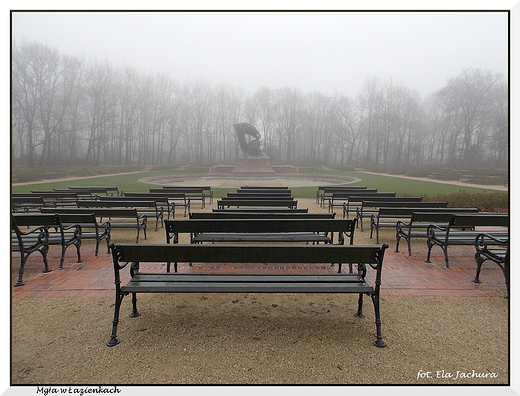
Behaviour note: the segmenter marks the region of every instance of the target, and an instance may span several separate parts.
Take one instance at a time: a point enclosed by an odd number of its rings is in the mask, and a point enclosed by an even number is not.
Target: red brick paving
[[[407,296],[419,295],[428,296],[503,296],[507,293],[502,272],[494,263],[485,263],[480,276],[481,284],[473,284],[476,266],[472,247],[452,247],[450,251],[450,268],[445,268],[441,249],[433,251],[431,264],[425,263],[426,249],[415,248],[413,257],[403,253],[395,253],[392,248],[386,249],[383,273],[382,295]],[[37,253],[30,257],[27,263],[24,277],[25,285],[20,287],[12,287],[12,297],[84,297],[113,296],[113,270],[111,256],[103,251],[95,258],[93,249],[82,249],[83,263],[75,263],[74,252],[67,253],[63,270],[58,269],[60,250],[51,248],[49,255],[49,266],[54,271],[42,274],[43,266],[41,258]],[[197,264],[190,268],[187,264],[179,264],[179,272],[202,272],[206,271],[237,272],[252,269],[263,272],[279,272],[292,273],[309,271],[323,273],[334,272],[338,269],[329,265],[281,264],[276,266],[261,264],[245,264],[227,265],[215,264],[207,265]],[[19,267],[19,254],[12,253],[12,285],[16,281]],[[155,266],[157,271],[165,271],[164,265]],[[129,272],[125,268],[124,275]]]

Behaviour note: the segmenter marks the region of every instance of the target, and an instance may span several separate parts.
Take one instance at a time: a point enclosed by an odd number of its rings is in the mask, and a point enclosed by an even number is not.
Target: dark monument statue
[[[234,127],[237,133],[238,140],[241,147],[242,152],[239,158],[269,158],[266,154],[262,152],[260,148],[261,144],[259,140],[261,136],[257,129],[252,125],[248,123],[242,122],[243,123],[234,124]],[[248,142],[245,135],[253,137]]]

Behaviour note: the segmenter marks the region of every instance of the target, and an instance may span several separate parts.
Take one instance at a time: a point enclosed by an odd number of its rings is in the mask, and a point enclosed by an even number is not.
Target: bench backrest
[[[257,189],[276,190],[284,190],[290,188],[287,186],[242,186],[238,189],[242,190],[243,189]]]
[[[453,215],[450,221],[450,228],[454,227],[467,228],[475,227],[480,226],[490,226],[509,227],[509,217],[508,213],[477,213],[475,214],[457,214]]]
[[[413,226],[418,224],[422,225],[429,224],[437,224],[448,225],[450,222],[454,214],[459,213],[478,213],[479,209],[477,208],[434,208],[436,209],[428,208],[423,208],[419,209],[415,208],[410,218],[409,227],[413,229]]]
[[[354,190],[352,191],[359,190],[366,190],[368,186],[319,186],[317,190],[318,192],[329,193],[336,192],[349,191]]]
[[[212,212],[220,213],[221,212],[229,213],[232,212],[245,214],[248,213],[274,213],[278,214],[283,213],[309,213],[307,208],[248,208],[226,208],[220,209],[212,209]]]
[[[18,214],[16,213],[11,215],[12,225],[12,229],[23,227],[37,227],[41,226],[46,227],[60,227],[60,220],[58,214],[42,214],[38,213],[32,214]]]
[[[336,200],[346,200],[356,202],[364,202],[365,200],[381,198],[388,197],[395,197],[396,193],[394,192],[374,192],[376,193],[369,194],[347,193],[333,193],[331,197],[333,201]]]
[[[380,203],[391,202],[404,202],[408,203],[413,202],[422,202],[422,197],[408,197],[386,196],[373,196],[375,197],[370,197],[366,199],[363,199],[359,201],[362,205],[366,207],[373,206]]]
[[[146,193],[134,192],[124,192],[123,198],[124,197],[139,200],[151,200],[162,203],[168,203],[168,196],[165,194]],[[101,200],[116,200],[121,199],[121,197],[102,197]]]
[[[246,219],[170,219],[164,221],[167,233],[201,233],[205,232],[218,233],[274,233],[297,232],[342,232],[349,233],[354,230],[356,221],[351,219]]]
[[[362,209],[378,208],[381,215],[381,209],[392,208],[447,208],[448,202],[428,202],[420,201],[422,202],[394,201],[365,201],[362,205]]]
[[[110,207],[133,208],[157,208],[157,205],[155,201],[147,200],[125,199],[121,199],[121,197],[108,197],[115,199],[99,200],[78,200],[77,203],[78,207],[96,207],[100,208],[105,207]]]
[[[207,191],[211,191],[211,187],[207,186],[163,186],[162,190],[167,190],[185,192],[196,192]],[[154,188],[154,190],[159,190],[159,188]]]
[[[108,195],[111,192],[115,192],[117,196],[119,192],[119,190],[117,186],[69,186],[68,188],[72,190],[88,190],[92,192],[104,192]]]
[[[478,208],[447,208],[443,207],[439,208],[431,207],[426,207],[422,208],[416,207],[404,207],[396,208],[389,207],[387,208],[380,208],[377,214],[381,217],[394,218],[402,217],[400,218],[409,217],[414,222],[436,222],[433,220],[442,219],[442,222],[448,223],[454,213],[478,213]]]
[[[263,195],[259,194],[261,195],[247,195],[229,196],[225,196],[220,198],[221,201],[238,200],[290,200],[288,201],[295,199],[290,195]]]
[[[297,207],[297,201],[290,199],[239,199],[231,198],[217,201],[217,207],[228,206],[251,206],[264,207],[273,206],[278,207],[282,206],[291,207]]]
[[[255,219],[307,219],[334,219],[337,213],[299,213],[301,212],[294,213],[280,212],[282,213],[264,212],[266,213],[258,212],[241,212],[227,211],[212,212],[193,212],[188,215],[192,219]]]
[[[367,245],[310,245],[240,244],[201,244],[121,244],[110,244],[115,268],[119,269],[119,263],[130,262],[196,262],[219,263],[353,263],[368,264],[377,269],[381,269],[385,249],[389,246]]]
[[[77,213],[80,214],[86,214],[93,213],[96,217],[105,218],[137,218],[138,216],[137,209],[131,208],[115,208],[117,209],[109,208],[97,208],[42,208],[40,211],[43,213],[71,214]]]
[[[274,192],[262,192],[264,191],[258,192],[233,192],[227,193],[227,197],[240,198],[245,197],[243,198],[254,197],[268,197],[266,198],[283,197],[281,198],[291,197],[291,191],[287,190],[286,191]]]
[[[333,198],[347,198],[351,196],[370,196],[376,194],[380,195],[381,194],[389,194],[387,193],[379,193],[377,189],[358,189],[360,190],[340,191],[333,191],[329,196]],[[393,196],[391,195],[386,195],[389,196]]]
[[[81,214],[77,213],[62,213],[58,215],[60,220],[62,224],[90,224],[94,226],[97,226],[96,216],[92,213],[85,213]]]
[[[58,191],[52,190],[32,190],[31,193],[42,196],[42,197],[53,198],[62,198],[67,197],[74,198],[78,195],[77,191],[71,190]]]

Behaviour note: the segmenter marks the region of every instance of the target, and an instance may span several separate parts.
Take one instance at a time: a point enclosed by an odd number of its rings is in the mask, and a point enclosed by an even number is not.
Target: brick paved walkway
[[[480,277],[482,284],[473,284],[476,266],[471,246],[450,249],[450,268],[445,268],[441,249],[434,250],[431,264],[425,264],[426,249],[414,248],[414,256],[395,252],[390,247],[385,254],[383,274],[382,295],[406,296],[413,295],[436,296],[503,296],[507,293],[502,272],[494,263],[485,263]],[[83,263],[76,263],[73,249],[68,250],[63,270],[58,269],[60,250],[51,248],[49,255],[49,265],[53,272],[42,274],[43,265],[41,258],[37,253],[28,260],[24,277],[25,285],[20,287],[12,287],[13,298],[24,297],[81,297],[114,296],[112,257],[102,250],[98,257],[94,257],[93,249],[82,249]],[[192,267],[180,263],[179,272],[193,272],[210,271],[233,272],[244,271],[252,268],[257,271],[297,272],[310,270],[309,265],[281,265],[274,267],[263,264],[249,265],[205,265],[197,264]],[[19,267],[19,255],[12,253],[12,284],[15,283]],[[332,272],[336,270],[328,265],[312,265],[312,272]],[[156,268],[161,272],[165,268]]]

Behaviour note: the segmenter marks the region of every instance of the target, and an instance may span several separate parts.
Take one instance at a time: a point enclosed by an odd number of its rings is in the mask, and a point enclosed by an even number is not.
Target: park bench
[[[446,201],[442,202],[407,202],[401,203],[397,202],[391,203],[387,202],[381,203],[379,207],[371,214],[370,221],[370,238],[372,238],[375,230],[376,234],[376,241],[379,241],[379,230],[382,228],[389,228],[396,229],[396,224],[398,220],[406,220],[410,219],[414,211],[427,210],[434,210],[440,208],[446,209],[448,204]]]
[[[11,211],[14,212],[25,212],[25,213],[37,211],[46,206],[46,204],[42,196],[28,193],[30,194],[11,194]]]
[[[137,213],[140,215],[145,215],[148,217],[149,213],[154,216],[156,220],[155,228],[156,232],[158,229],[159,219],[162,224],[164,209],[154,201],[131,199],[116,199],[112,200],[78,200],[77,203],[78,207],[95,208],[128,208],[137,209]]]
[[[288,212],[272,212],[268,211],[260,212],[253,212],[247,211],[239,212],[227,210],[216,212],[215,211],[209,212],[191,212],[189,217],[192,219],[266,219],[334,219],[336,214],[334,213],[302,213],[298,212],[294,213]]]
[[[358,190],[367,189],[367,186],[318,186],[316,193],[316,203],[323,207],[323,202],[325,198],[329,196],[334,192],[354,191]]]
[[[76,247],[77,259],[77,263],[81,262],[81,255],[80,251],[81,239],[81,227],[76,224],[63,225],[58,214],[36,214],[34,213],[28,214],[15,213],[11,215],[11,251],[20,252],[21,257],[18,280],[14,286],[24,286],[23,277],[26,261],[31,254],[37,251],[41,254],[44,262],[44,272],[50,272],[47,260],[47,253],[50,245],[58,245],[61,247],[60,268],[63,268],[66,249],[72,245]]]
[[[449,267],[449,262],[448,247],[455,245],[463,246],[468,245],[474,246],[476,237],[481,233],[485,232],[498,239],[508,238],[509,216],[507,213],[477,213],[473,214],[453,214],[447,226],[432,224],[427,228],[427,242],[428,252],[426,262],[430,264],[431,252],[433,246],[438,246],[443,250],[446,267]]]
[[[252,199],[244,198],[228,198],[224,197],[217,201],[217,208],[222,209],[232,207],[278,207],[297,208],[297,201],[292,198],[286,199],[268,199],[256,198]]]
[[[80,238],[82,241],[87,240],[93,240],[95,243],[95,256],[97,256],[99,251],[99,246],[101,241],[105,240],[107,247],[107,253],[109,253],[108,248],[111,237],[111,223],[108,221],[98,222],[95,213],[57,213],[61,223],[65,229],[73,227],[75,225],[79,225],[81,231]]]
[[[188,198],[195,198],[191,200],[202,200],[204,207],[205,205],[205,199],[208,198],[210,199],[210,203],[213,203],[213,189],[209,186],[163,186],[163,188],[172,192],[180,192],[186,194]]]
[[[49,190],[32,190],[31,193],[42,197],[46,205],[56,207],[63,206],[76,206],[76,202],[79,198],[77,192],[73,191],[68,192]]]
[[[242,191],[236,192],[231,192],[227,193],[226,197],[235,198],[268,198],[272,199],[283,198],[291,198],[292,194],[290,190],[286,190],[281,192],[260,192],[256,191],[252,192],[248,191],[246,192]]]
[[[139,192],[124,192],[124,197],[130,199],[149,201],[151,200],[155,201],[158,207],[162,207],[167,214],[166,218],[175,218],[175,208],[176,206],[174,201],[170,200],[166,194]]]
[[[273,213],[279,214],[284,213],[309,213],[308,208],[279,208],[275,207],[269,208],[257,208],[253,207],[239,208],[235,208],[229,207],[231,208],[216,208],[211,211],[217,213],[222,212],[229,213],[233,212],[240,213]]]
[[[46,172],[44,175],[45,179],[53,179],[61,177],[61,175],[55,172]]]
[[[318,293],[322,294],[351,293],[358,295],[358,307],[355,317],[363,317],[363,295],[369,295],[373,303],[376,329],[376,339],[373,344],[379,347],[385,347],[381,330],[380,301],[380,288],[384,255],[387,245],[380,246],[374,245],[363,246],[347,245],[287,245],[255,244],[233,245],[220,244],[212,245],[188,244],[116,244],[111,247],[114,268],[115,302],[111,336],[106,346],[112,347],[120,343],[117,332],[122,301],[126,295],[132,294],[132,310],[129,317],[138,317],[140,313],[137,308],[137,293],[144,293]],[[327,264],[357,264],[357,273],[329,273],[325,274],[307,273],[287,274],[251,273],[160,273],[156,271],[146,272],[147,263],[154,265],[169,262],[202,263],[241,263],[245,264],[266,263],[278,264],[283,263],[308,264],[312,267]],[[129,265],[130,279],[126,285],[122,285],[122,270]],[[373,282],[368,283],[367,266],[376,271]]]
[[[422,201],[422,197],[403,197],[389,196],[391,197],[383,196],[375,196],[366,198],[362,197],[358,199],[350,200],[344,203],[343,208],[343,218],[349,218],[351,213],[355,213],[355,216],[361,224],[358,223],[363,231],[363,218],[370,218],[372,214],[377,213],[378,207],[387,207],[395,204],[398,206],[411,206],[412,202],[414,204]]]
[[[353,244],[355,224],[356,220],[338,219],[259,219],[247,218],[245,219],[198,219],[176,220],[165,220],[166,238],[167,243],[179,243],[179,234],[190,234],[189,243],[195,243],[216,242],[220,243],[255,242],[270,243],[279,242],[288,243],[293,242],[334,244],[334,234],[337,234],[337,244],[345,244],[345,237],[349,239],[349,244]]]
[[[174,205],[174,208],[179,207],[184,207],[184,217],[186,217],[190,210],[191,206],[191,200],[196,198],[188,196],[188,194],[181,192],[175,191],[168,188],[161,188],[163,189],[155,188],[150,188],[149,191],[150,194],[157,194],[162,195],[167,197],[169,202]],[[202,206],[206,206],[203,203]]]
[[[431,224],[436,224],[442,226],[447,226],[453,214],[474,213],[479,213],[479,208],[423,208],[419,209],[415,208],[409,219],[401,218],[395,223],[396,231],[396,252],[399,252],[399,247],[401,239],[403,239],[407,242],[408,252],[410,256],[412,255],[411,244],[412,238],[428,238],[427,229]]]
[[[144,235],[144,239],[147,239],[146,231],[147,229],[147,215],[138,213],[137,209],[133,208],[117,208],[95,207],[82,207],[78,208],[42,208],[41,213],[75,214],[73,213],[84,214],[91,213],[95,215],[100,227],[105,221],[109,221],[111,230],[116,229],[136,229],[136,243],[138,243],[140,236],[140,232],[142,229]]]
[[[68,188],[72,190],[87,190],[93,193],[109,195],[119,195],[119,190],[117,186],[69,186]]]
[[[338,198],[342,194],[350,194],[348,193],[356,194],[360,194],[365,193],[365,195],[374,194],[372,193],[377,193],[378,189],[369,189],[366,187],[361,187],[357,188],[353,187],[344,187],[340,189],[336,188],[328,188],[324,189],[322,194],[320,196],[319,201],[320,207],[325,207],[325,203],[330,201],[335,193]]]
[[[507,296],[509,296],[510,265],[509,252],[509,238],[498,238],[487,233],[481,233],[476,236],[475,241],[475,245],[476,251],[475,258],[477,265],[476,275],[473,281],[475,283],[481,283],[480,278],[481,267],[485,261],[491,261],[498,265],[502,271],[504,276],[507,289]]]
[[[329,213],[333,211],[335,207],[342,207],[343,209],[345,203],[347,203],[354,208],[362,203],[362,201],[372,198],[395,197],[396,193],[394,192],[381,192],[373,191],[361,190],[357,192],[333,193],[328,200],[329,203],[328,208]]]

